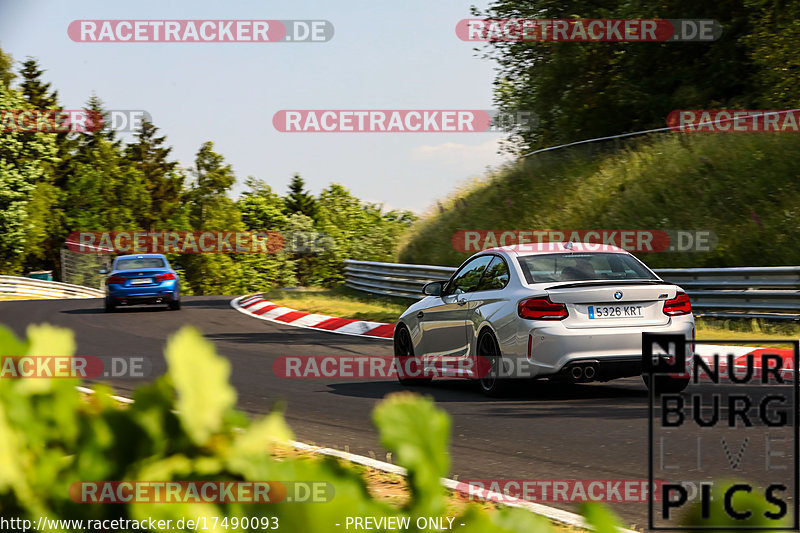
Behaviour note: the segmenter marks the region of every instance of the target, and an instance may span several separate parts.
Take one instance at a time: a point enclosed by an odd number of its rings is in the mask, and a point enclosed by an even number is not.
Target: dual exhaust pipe
[[[569,370],[568,375],[571,380],[576,383],[582,383],[594,381],[595,377],[596,377],[598,368],[596,363],[576,363]]]

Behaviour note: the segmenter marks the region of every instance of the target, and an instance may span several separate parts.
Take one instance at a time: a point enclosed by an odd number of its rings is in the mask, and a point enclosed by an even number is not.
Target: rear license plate
[[[131,285],[137,285],[148,284],[152,283],[152,279],[150,278],[141,278],[139,279],[135,279],[131,280]]]
[[[590,319],[604,319],[627,318],[643,318],[644,314],[642,306],[638,305],[588,305],[588,314]]]

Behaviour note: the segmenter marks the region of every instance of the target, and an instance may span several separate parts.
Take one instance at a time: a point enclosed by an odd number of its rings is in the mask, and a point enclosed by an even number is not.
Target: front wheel
[[[667,393],[679,393],[686,389],[690,381],[690,377],[678,378],[665,375],[656,375],[654,381],[656,394]],[[649,390],[651,386],[650,376],[647,374],[643,374],[642,379]]]
[[[423,370],[422,366],[419,361],[414,359],[414,352],[413,345],[408,328],[403,325],[398,326],[394,338],[394,349],[395,361],[397,365],[399,383],[405,386],[412,385],[420,385],[430,383],[432,379],[428,377],[411,377],[417,374],[421,374]]]

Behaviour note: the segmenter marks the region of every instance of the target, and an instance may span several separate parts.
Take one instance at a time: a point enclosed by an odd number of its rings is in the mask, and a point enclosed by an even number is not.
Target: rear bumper
[[[642,374],[642,363],[641,356],[632,358],[630,357],[608,357],[600,359],[594,358],[579,359],[581,358],[573,359],[556,373],[553,377],[559,378],[569,381],[607,381],[620,378],[638,376]],[[574,367],[579,367],[584,369],[590,366],[593,368],[593,374],[591,378],[582,377],[576,380],[573,371]]]
[[[163,283],[159,285],[146,287],[135,287],[109,286],[107,290],[107,298],[115,305],[163,304],[179,300],[179,290],[177,284],[173,283]]]
[[[612,328],[568,329],[559,324],[552,324],[531,328],[526,336],[531,335],[531,354],[526,361],[535,369],[538,376],[555,376],[568,375],[570,368],[580,364],[592,364],[595,368],[596,380],[605,381],[618,378],[641,375],[642,366],[642,333],[646,332],[670,334],[679,334],[688,340],[692,339],[694,324],[693,316],[675,317],[668,324],[661,326],[634,328]]]
[[[146,286],[140,286],[108,285],[106,291],[107,296],[111,302],[117,305],[153,304],[166,303],[179,300],[179,287],[176,281],[174,280]]]
[[[153,304],[161,304],[176,301],[172,293],[167,294],[141,295],[119,296],[115,296],[111,297],[111,300],[114,305],[130,305]]]

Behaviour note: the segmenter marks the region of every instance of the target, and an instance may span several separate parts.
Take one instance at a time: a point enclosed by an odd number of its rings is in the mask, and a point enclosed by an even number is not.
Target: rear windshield
[[[522,256],[517,258],[528,284],[544,282],[606,280],[646,279],[650,280],[657,279],[645,266],[632,256],[619,253],[558,253],[549,254]]]
[[[131,259],[119,259],[116,265],[116,270],[135,270],[153,268],[164,268],[164,260],[160,258],[133,258]]]

